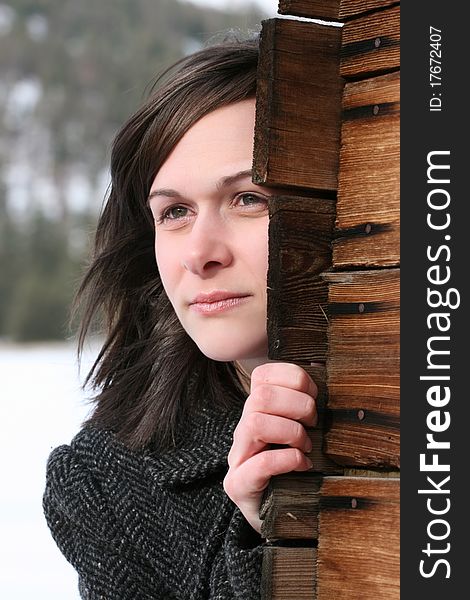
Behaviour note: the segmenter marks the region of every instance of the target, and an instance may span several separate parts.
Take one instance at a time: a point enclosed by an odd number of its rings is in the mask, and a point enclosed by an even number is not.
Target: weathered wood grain
[[[253,182],[260,184],[277,185],[320,190],[336,190],[339,152],[342,81],[339,75],[339,55],[341,31],[335,27],[327,27],[317,24],[285,19],[270,19],[262,23],[257,83],[257,100],[253,165]]]
[[[398,266],[400,259],[399,229],[400,223],[400,116],[399,111],[400,89],[400,72],[396,72],[361,81],[348,83],[344,88],[343,101],[343,119],[341,141],[339,182],[335,239],[333,243],[333,267],[364,266]]]
[[[262,521],[262,536],[271,541],[281,539],[312,540],[322,536],[325,530],[320,530],[322,513],[335,509],[346,509],[346,513],[340,515],[348,517],[348,510],[355,508],[368,513],[370,518],[381,519],[384,508],[391,502],[395,511],[399,487],[399,471],[382,474],[378,472],[356,470],[357,476],[325,476],[309,472],[299,473],[290,473],[278,476],[272,481],[264,498],[260,513]],[[394,514],[394,526],[398,527],[397,514]],[[343,524],[337,521],[338,528]],[[351,503],[353,497],[357,501]]]
[[[347,22],[343,28],[340,73],[344,78],[363,78],[389,71],[398,69],[400,64],[400,6],[394,6],[388,9],[370,14]]]
[[[319,275],[331,265],[331,244],[335,215],[335,201],[328,198],[289,196],[280,196],[271,198],[270,205],[268,291],[268,322],[269,356],[274,359],[287,360],[292,357],[305,362],[317,361],[321,362],[326,360],[327,328],[326,309],[327,297],[327,286]]]
[[[336,273],[327,271],[329,260],[326,251],[334,204],[320,199],[274,199],[270,236],[270,269],[268,273],[268,317],[269,357],[274,360],[297,362],[307,369],[311,362],[327,363],[329,400],[325,413],[320,402],[319,408],[326,433],[323,442],[323,452],[337,464],[390,467],[399,465],[399,269],[393,269]],[[321,464],[322,449],[316,448],[316,463]],[[311,210],[303,208],[306,202]]]
[[[278,13],[284,15],[292,15],[306,17],[341,21],[366,12],[383,8],[397,3],[397,0],[280,0],[279,4]]]
[[[315,598],[316,582],[316,548],[266,547],[263,554],[261,600],[311,600]]]
[[[326,360],[326,335],[327,321],[322,302],[326,307],[327,297],[327,286],[319,275],[331,265],[331,238],[334,225],[335,211],[335,201],[327,197],[321,198],[303,194],[305,196],[277,196],[270,199],[270,223],[269,244],[270,263],[268,277],[268,327],[270,343],[269,358],[281,360],[286,359],[283,355],[289,347],[288,340],[278,335],[281,330],[294,324],[301,314],[307,317],[309,329],[305,333],[308,337],[307,348],[315,344],[318,351],[307,351],[305,367],[317,384],[319,389],[317,404],[319,411],[319,423],[317,428],[308,430],[314,446],[310,454],[316,469],[322,472],[340,472],[341,468],[322,453],[324,411],[326,400],[326,377],[324,365],[318,364],[311,365],[309,361],[317,359]]]
[[[360,465],[372,467],[398,467],[399,460],[399,269],[378,270],[335,273],[326,273],[322,276],[328,284],[328,352],[327,369],[328,401],[326,413],[326,431],[323,450],[333,460],[344,465]]]
[[[399,550],[400,523],[399,480],[390,478],[333,477],[324,479],[321,488],[319,523],[319,538],[317,552],[317,600],[392,600],[398,600],[400,596],[400,559]]]
[[[321,600],[339,599],[344,600],[374,600],[378,599],[397,600],[399,596],[399,556],[400,510],[399,498],[400,482],[398,477],[363,476],[349,477],[323,477],[316,475],[285,474],[277,477],[261,513],[263,520],[262,533],[268,540],[285,539],[309,540],[319,539],[316,554],[309,558],[305,548],[267,548],[264,564],[264,579],[270,579],[270,585],[277,585],[280,581],[284,582],[274,598],[285,600],[296,598],[297,586],[312,584],[311,576],[315,576],[310,598]],[[294,559],[302,560],[303,565],[296,565]],[[298,570],[308,565],[310,569],[303,571]],[[273,557],[272,551],[280,553]],[[283,557],[282,551],[288,551]],[[266,600],[272,596],[265,595]]]
[[[343,474],[343,467],[335,462],[329,457],[324,452],[325,419],[327,402],[327,381],[326,364],[316,363],[304,363],[302,366],[306,372],[310,375],[317,386],[318,392],[316,399],[316,404],[318,415],[318,422],[316,427],[312,428],[307,428],[307,433],[312,442],[312,451],[306,455],[313,461],[313,472],[327,474]]]
[[[323,479],[322,475],[306,473],[279,475],[272,479],[264,498],[260,511],[260,517],[262,521],[261,535],[269,540],[284,539],[316,539],[318,535],[319,492]]]
[[[399,269],[393,268],[399,264],[399,223],[397,182],[399,107],[399,6],[394,0],[281,0],[279,13],[348,21],[343,29],[277,18],[263,23],[258,80],[253,170],[255,183],[281,187],[270,206],[268,294],[269,359],[292,361],[307,369],[319,387],[317,402],[320,418],[318,426],[307,430],[315,446],[310,454],[315,469],[307,473],[293,473],[272,478],[261,505],[262,534],[278,546],[267,546],[263,556],[262,600],[377,600],[399,600],[399,479],[385,476],[399,465]],[[339,112],[337,98],[343,95],[338,56],[341,60],[341,74],[348,80]],[[357,267],[388,267],[358,271]]]

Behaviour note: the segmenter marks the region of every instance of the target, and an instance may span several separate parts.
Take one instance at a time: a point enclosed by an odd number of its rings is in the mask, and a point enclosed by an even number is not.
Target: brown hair
[[[92,260],[78,291],[74,307],[74,315],[83,307],[78,346],[80,359],[85,338],[96,318],[101,317],[105,342],[85,382],[98,390],[93,413],[86,423],[111,430],[131,448],[139,448],[150,444],[160,450],[168,448],[174,443],[177,423],[188,418],[192,407],[204,398],[222,408],[243,400],[246,396],[238,376],[238,371],[232,362],[218,362],[205,357],[182,327],[163,288],[154,255],[154,226],[147,199],[155,175],[176,144],[195,122],[218,107],[255,96],[259,34],[251,34],[247,40],[230,34],[225,38],[181,59],[161,73],[154,83],[149,99],[124,125],[115,137],[111,158],[111,186],[98,223]]]

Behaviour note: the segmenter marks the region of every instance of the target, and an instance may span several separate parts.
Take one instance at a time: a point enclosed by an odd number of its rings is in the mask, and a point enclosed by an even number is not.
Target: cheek
[[[267,223],[266,221],[266,226],[258,229],[249,239],[251,240],[247,245],[245,241],[245,247],[249,258],[257,276],[261,281],[266,282],[268,266],[268,246]]]
[[[171,249],[168,244],[159,243],[157,239],[155,241],[155,253],[158,270],[162,281],[163,286],[170,300],[172,298],[176,284],[177,274],[177,262],[175,253],[171,251]]]
[[[268,262],[268,256],[267,249],[264,247],[258,249],[258,253],[256,257],[256,261],[255,265],[257,276],[265,285],[267,280]]]

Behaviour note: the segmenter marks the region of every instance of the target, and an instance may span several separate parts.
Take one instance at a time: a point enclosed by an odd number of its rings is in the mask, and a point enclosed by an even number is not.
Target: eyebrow
[[[244,179],[248,177],[252,178],[252,168],[247,170],[241,171],[234,174],[225,176],[221,178],[217,181],[216,186],[217,192],[232,185],[240,180]],[[185,198],[177,191],[173,189],[166,188],[162,188],[152,191],[149,195],[147,201],[148,202],[155,197],[162,196],[184,200]]]

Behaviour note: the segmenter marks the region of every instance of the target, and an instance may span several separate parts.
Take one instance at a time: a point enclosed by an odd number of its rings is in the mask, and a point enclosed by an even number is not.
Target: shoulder
[[[187,485],[222,472],[227,469],[227,456],[233,440],[233,432],[241,414],[242,406],[230,410],[221,411],[216,408],[203,408],[181,427],[178,443],[171,449],[158,453],[151,448],[145,448],[141,450],[131,450],[110,431],[86,426],[75,436],[69,445],[62,445],[53,450],[49,457],[47,465],[47,486],[51,493],[76,496],[79,491],[101,488],[108,495],[119,494],[123,483],[138,487],[141,494],[145,489],[149,492],[156,487],[161,488]]]
[[[75,436],[69,445],[62,445],[54,449],[49,456],[47,464],[47,478],[59,486],[68,485],[74,487],[83,483],[83,477],[94,477],[98,479],[108,479],[119,472],[125,470],[127,463],[138,463],[138,457],[117,440],[115,436],[110,432],[89,427],[85,427]]]
[[[132,472],[139,463],[135,456],[120,443],[111,432],[84,427],[73,439],[70,445],[61,445],[52,451],[47,462],[46,475],[46,485],[43,500],[44,511],[49,522],[55,513],[60,512],[62,517],[73,522],[94,525],[114,519],[112,507],[123,494],[122,483],[125,479],[126,470]],[[113,530],[108,521],[107,531]]]

